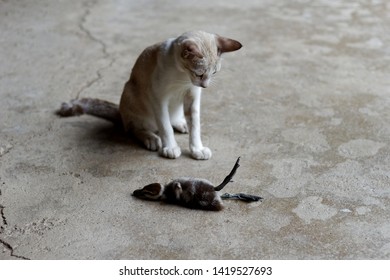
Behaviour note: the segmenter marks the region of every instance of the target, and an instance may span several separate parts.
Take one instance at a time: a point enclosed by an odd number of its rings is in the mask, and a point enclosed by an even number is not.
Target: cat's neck
[[[183,88],[187,88],[188,89],[194,87],[194,86],[182,66],[180,60],[180,49],[177,44],[177,38],[171,38],[162,43],[161,51],[161,55],[159,58],[157,63],[160,74],[162,76],[173,86],[179,86]]]

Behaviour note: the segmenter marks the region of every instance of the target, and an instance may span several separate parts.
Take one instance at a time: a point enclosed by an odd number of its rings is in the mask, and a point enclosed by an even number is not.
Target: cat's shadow
[[[106,145],[110,145],[113,147],[118,146],[122,146],[127,148],[141,150],[146,152],[144,153],[157,153],[157,151],[150,151],[143,146],[145,145],[130,132],[126,133],[121,126],[106,122],[103,121],[102,123],[90,128],[88,134],[83,136],[94,139],[101,144]],[[182,152],[182,156],[189,158],[191,158],[191,154],[189,150],[185,149]],[[175,136],[188,135],[175,131]]]
[[[114,147],[125,146],[128,148],[134,149],[145,150],[141,145],[141,142],[137,139],[130,133],[124,132],[123,127],[119,125],[113,124],[109,122],[102,121],[102,122],[89,127],[84,136],[96,141],[99,144],[101,144]]]
[[[79,149],[91,151],[96,154],[107,154],[108,149],[111,153],[115,153],[130,149],[134,151],[136,150],[145,152],[145,154],[154,153],[158,156],[158,151],[150,151],[145,148],[142,142],[138,139],[130,132],[126,133],[121,125],[116,124],[103,120],[98,120],[90,121],[83,117],[66,124],[73,127],[81,128],[82,132],[77,133],[77,140]],[[181,151],[183,157],[192,158],[189,150],[185,149]],[[179,136],[189,134],[183,134],[175,131],[175,135]]]
[[[66,122],[64,130],[68,130],[72,127],[79,131],[75,133],[79,148],[83,149],[93,150],[97,153],[103,153],[102,148],[109,148],[113,151],[124,147],[127,149],[131,149],[144,150],[140,142],[130,133],[125,133],[122,126],[103,120],[95,120],[91,121],[84,117],[77,118],[79,119],[72,118],[71,122]],[[61,118],[63,122],[65,118]]]

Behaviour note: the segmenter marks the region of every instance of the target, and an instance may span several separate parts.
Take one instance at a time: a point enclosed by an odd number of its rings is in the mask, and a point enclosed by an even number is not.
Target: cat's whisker
[[[210,87],[215,86],[217,86],[219,82],[220,78],[219,80],[219,77],[216,76],[212,78],[210,82]]]

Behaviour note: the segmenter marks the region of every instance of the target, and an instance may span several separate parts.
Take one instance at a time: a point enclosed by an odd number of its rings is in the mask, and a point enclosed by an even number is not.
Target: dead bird
[[[242,193],[232,194],[225,193],[221,196],[218,192],[224,188],[229,182],[231,182],[239,166],[240,157],[238,158],[233,168],[220,185],[215,186],[209,181],[204,179],[184,177],[176,179],[165,185],[165,186],[159,183],[153,183],[146,186],[133,192],[133,196],[143,199],[152,200],[161,200],[167,203],[180,205],[188,208],[215,211],[219,211],[223,209],[222,199],[238,199],[246,202],[250,202],[262,200],[262,197]]]

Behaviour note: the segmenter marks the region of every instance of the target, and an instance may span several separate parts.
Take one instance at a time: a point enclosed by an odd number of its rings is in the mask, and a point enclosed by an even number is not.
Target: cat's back
[[[152,75],[155,70],[160,50],[162,43],[157,43],[144,49],[137,59],[131,72],[130,78],[126,83],[124,87],[120,102],[119,109],[124,127],[125,131],[127,131],[132,127],[139,125],[143,126],[145,122],[153,126],[151,118],[152,114],[150,108],[148,100],[148,93],[150,89]]]
[[[160,42],[146,48],[139,56],[135,63],[131,74],[130,81],[139,84],[148,83],[149,80],[157,65],[158,57],[163,43]]]

